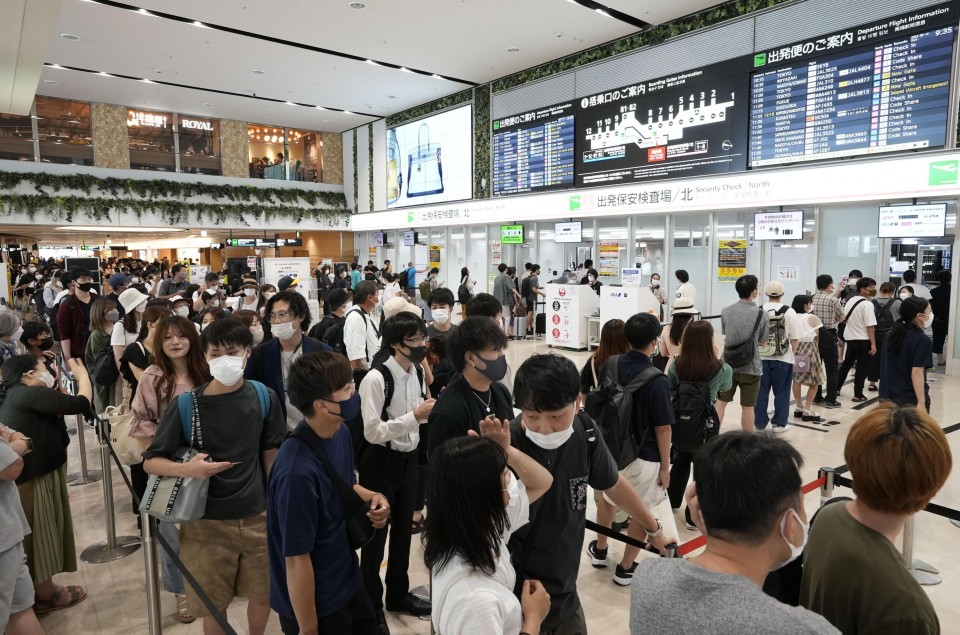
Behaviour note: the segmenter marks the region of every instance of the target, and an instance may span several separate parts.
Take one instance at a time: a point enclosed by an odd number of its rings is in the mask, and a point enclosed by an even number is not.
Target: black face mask
[[[95,287],[95,283],[89,282],[91,283],[84,283],[76,285],[78,289],[84,292],[89,292]]]
[[[40,342],[38,346],[41,350],[45,351],[51,349],[54,344],[54,340],[51,338],[46,338],[38,341]]]
[[[415,364],[420,364],[425,359],[427,352],[427,346],[420,346],[418,347],[407,347],[410,353],[403,353],[405,357]]]

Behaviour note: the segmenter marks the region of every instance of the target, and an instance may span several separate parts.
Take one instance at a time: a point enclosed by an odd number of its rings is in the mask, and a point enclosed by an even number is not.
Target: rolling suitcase
[[[524,305],[518,304],[513,311],[512,322],[512,330],[516,339],[526,339],[526,323],[525,314],[519,312],[523,311]]]
[[[535,317],[535,336],[545,335],[546,331],[546,313],[538,313]]]

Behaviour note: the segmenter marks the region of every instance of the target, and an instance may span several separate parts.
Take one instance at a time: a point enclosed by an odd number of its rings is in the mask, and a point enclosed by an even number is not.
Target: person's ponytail
[[[894,324],[886,340],[886,346],[893,354],[899,354],[902,347],[903,341],[909,328],[920,329],[914,323],[915,318],[925,312],[929,304],[926,299],[916,296],[912,296],[902,301],[900,309],[900,317]]]

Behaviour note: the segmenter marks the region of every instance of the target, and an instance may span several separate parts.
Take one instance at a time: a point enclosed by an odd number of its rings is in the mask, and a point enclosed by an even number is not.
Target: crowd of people
[[[96,272],[49,263],[26,267],[18,310],[0,313],[0,631],[42,634],[36,615],[73,606],[86,598],[85,588],[56,585],[53,576],[78,569],[66,480],[67,417],[128,404],[143,462],[131,466],[135,514],[150,475],[210,480],[203,518],[178,525],[160,521],[159,530],[224,616],[234,598],[247,598],[248,633],[262,634],[273,610],[284,633],[389,633],[387,612],[429,617],[438,633],[586,634],[587,620],[577,589],[591,488],[595,495],[598,524],[633,538],[614,561],[612,583],[631,587],[630,632],[938,632],[937,613],[904,567],[892,542],[910,514],[922,509],[943,485],[953,464],[945,436],[931,417],[925,377],[948,316],[926,299],[916,283],[896,289],[853,272],[836,286],[829,274],[817,277],[818,294],[786,300],[780,282],[764,285],[747,274],[735,283],[738,300],[722,311],[720,335],[696,310],[696,291],[685,271],[676,272],[679,289],[671,307],[657,277],[650,287],[671,317],[668,327],[648,312],[603,324],[599,348],[581,369],[561,354],[530,354],[516,370],[507,363],[506,348],[532,330],[536,298],[543,295],[540,266],[530,263],[521,277],[502,264],[491,294],[477,293],[466,268],[456,293],[438,281],[439,270],[384,265],[316,266],[321,315],[313,315],[293,276],[266,285],[246,277],[227,288],[220,273],[190,285],[183,264],[116,259]],[[865,401],[868,381],[884,400],[854,423],[844,449],[858,498],[824,508],[812,528],[804,509],[800,473],[803,458],[784,437],[755,433],[788,428],[791,394],[796,397],[795,420],[820,422],[815,406],[834,407],[849,371],[854,370],[853,402]],[[691,559],[641,558],[639,543],[664,556],[675,541],[653,510],[666,499],[685,526],[706,535],[706,550]],[[175,618],[187,623],[201,617],[205,634],[222,631],[168,556],[163,552],[163,588],[177,597]],[[769,575],[784,575],[803,553],[797,598],[785,598],[764,587]],[[428,598],[412,590],[409,570],[418,539],[432,583]],[[587,558],[599,570],[610,566],[611,540],[605,531],[586,543]],[[725,410],[739,391],[742,429],[720,435]],[[599,290],[596,272],[587,261],[581,282]],[[174,460],[181,448],[194,444],[198,453],[185,463]],[[192,404],[187,422],[180,401],[186,395]],[[63,394],[64,374],[75,383]],[[58,349],[66,367],[53,363]]]

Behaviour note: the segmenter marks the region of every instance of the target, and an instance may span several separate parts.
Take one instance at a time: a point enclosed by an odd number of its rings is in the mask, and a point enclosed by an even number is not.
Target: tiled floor
[[[45,630],[52,635],[68,635],[92,633],[125,635],[147,633],[143,551],[139,551],[132,556],[106,564],[81,564],[78,573],[59,576],[59,582],[85,585],[90,597],[78,606],[42,617]],[[938,612],[944,633],[960,633],[960,605],[956,602],[960,568],[960,531],[945,519],[921,513],[916,522],[915,556],[939,567],[943,576],[943,584],[926,588]],[[591,633],[626,634],[629,608],[629,589],[616,586],[610,580],[611,570],[595,570],[582,556],[578,586]],[[843,409],[826,412],[838,425],[813,429],[793,426],[783,435],[798,447],[805,459],[804,482],[815,480],[818,467],[843,465],[843,446],[847,431],[859,413],[848,408],[851,389],[847,387]],[[101,483],[70,487],[78,551],[104,539],[103,496]],[[960,420],[960,380],[937,375],[931,389],[933,415],[946,427]],[[114,482],[118,535],[136,535],[136,522],[129,510],[129,498],[119,474],[115,473]],[[200,621],[184,626],[174,619],[175,603],[172,595],[161,592],[164,633],[176,634],[201,634]],[[429,623],[408,617],[389,615],[393,635],[430,633]],[[510,343],[509,360],[512,368],[517,368],[529,355],[550,351],[543,342]],[[960,508],[960,475],[955,473],[935,501],[953,508]],[[428,583],[418,544],[414,548],[411,566],[411,581],[414,586]],[[245,604],[238,600],[230,609],[228,618],[238,633],[246,634]],[[99,467],[99,455],[93,433],[89,430],[86,435],[90,465]],[[724,429],[738,428],[739,407],[734,404],[728,410]],[[956,459],[960,463],[960,431],[949,436]],[[806,499],[809,514],[815,511],[820,498],[813,492]],[[76,444],[70,448],[71,471],[78,469]],[[681,543],[696,536],[680,525],[679,536]],[[587,353],[565,353],[581,365]],[[281,633],[274,615],[267,633]],[[619,557],[620,550],[615,546],[611,548],[611,560]],[[850,493],[840,488],[837,495]]]

